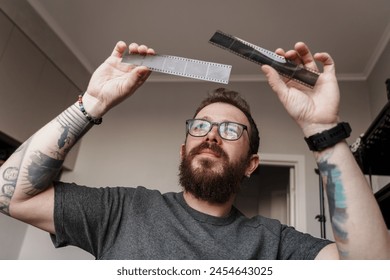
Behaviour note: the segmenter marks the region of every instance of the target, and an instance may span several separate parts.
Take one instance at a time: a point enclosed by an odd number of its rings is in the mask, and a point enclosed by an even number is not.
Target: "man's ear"
[[[186,147],[185,144],[183,144],[181,145],[180,154],[182,160],[185,155],[185,151]]]
[[[245,175],[248,177],[254,172],[259,165],[259,160],[260,162],[259,155],[257,154],[252,154],[250,159],[249,162],[248,167],[247,167]]]

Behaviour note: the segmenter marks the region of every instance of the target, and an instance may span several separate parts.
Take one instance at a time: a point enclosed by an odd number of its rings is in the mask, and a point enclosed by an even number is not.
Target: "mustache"
[[[196,155],[201,153],[203,150],[208,149],[212,151],[218,156],[222,158],[228,158],[228,156],[224,150],[218,145],[214,143],[204,142],[201,143],[201,144],[193,148],[189,153],[190,156],[192,157]]]

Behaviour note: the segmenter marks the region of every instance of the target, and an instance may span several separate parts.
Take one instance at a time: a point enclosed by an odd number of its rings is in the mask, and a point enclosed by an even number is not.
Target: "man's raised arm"
[[[21,145],[0,168],[0,212],[40,228],[51,233],[55,232],[53,220],[54,199],[53,182],[61,168],[65,158],[69,151],[74,145],[94,124],[98,124],[100,119],[107,111],[133,94],[139,86],[141,86],[151,73],[146,67],[137,67],[121,63],[122,54],[127,51],[143,54],[154,54],[154,50],[142,45],[140,46],[134,43],[128,46],[123,42],[118,42],[111,55],[93,74],[85,94],[57,117],[42,128]]]
[[[331,223],[336,243],[326,247],[318,254],[317,258],[338,259],[390,259],[390,237],[378,206],[367,181],[357,164],[342,134],[335,143],[325,143],[323,147],[311,147],[321,175],[328,198]],[[297,43],[294,50],[286,52],[278,48],[277,53],[300,64],[317,71],[316,60],[323,64],[324,70],[320,75],[316,85],[313,89],[308,88],[291,81],[284,82],[274,69],[268,66],[262,67],[270,85],[287,111],[302,129],[304,136],[308,138],[324,131],[340,127],[340,120],[338,115],[340,94],[335,74],[335,69],[333,60],[328,53],[318,53],[313,56],[304,43]]]

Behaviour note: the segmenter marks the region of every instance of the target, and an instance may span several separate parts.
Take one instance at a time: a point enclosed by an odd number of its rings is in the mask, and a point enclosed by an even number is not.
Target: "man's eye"
[[[227,131],[230,133],[238,134],[238,126],[231,124],[230,123],[227,127]]]
[[[203,130],[207,129],[208,126],[207,123],[201,122],[197,123],[196,122],[193,126],[193,130]]]

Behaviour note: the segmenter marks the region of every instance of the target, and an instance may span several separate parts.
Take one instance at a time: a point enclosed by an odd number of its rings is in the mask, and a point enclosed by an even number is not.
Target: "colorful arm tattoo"
[[[341,177],[341,172],[335,164],[329,164],[327,160],[323,161],[319,162],[318,166],[320,171],[324,186],[326,190],[328,199],[329,207],[329,211],[335,239],[338,245],[338,249],[340,254],[344,256],[348,254],[340,245],[348,243],[348,233],[346,227],[346,222],[348,218],[347,210],[347,206],[344,186]]]

